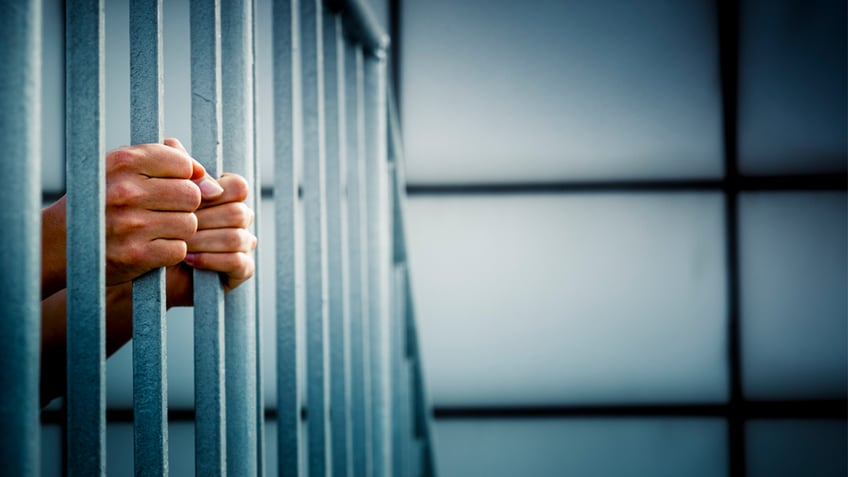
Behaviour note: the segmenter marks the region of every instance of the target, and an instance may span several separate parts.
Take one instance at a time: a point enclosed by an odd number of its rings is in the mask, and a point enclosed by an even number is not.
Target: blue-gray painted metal
[[[298,7],[298,0],[275,0],[273,4],[273,47],[272,51],[273,67],[275,179],[274,178],[276,288],[277,418],[279,475],[295,477],[300,474],[300,405],[298,389],[298,375],[297,350],[295,246],[296,242],[295,215],[297,200],[297,187],[294,163],[294,142],[293,73],[295,41],[293,27]]]
[[[387,306],[389,274],[388,268],[391,255],[387,232],[389,206],[387,202],[385,95],[385,59],[369,55],[364,60],[365,160],[368,244],[369,309],[372,414],[373,474],[377,476],[389,475],[391,467],[391,453],[388,426],[389,419],[388,394],[389,375],[388,368]]]
[[[39,475],[40,448],[39,405],[40,299],[41,254],[40,203],[41,152],[40,143],[41,53],[41,2],[23,0],[14,2],[13,8],[7,8],[0,17],[0,95],[0,147],[3,152],[0,168],[1,177],[9,178],[0,190],[0,219],[4,225],[0,229],[0,262],[8,272],[0,275],[0,335],[0,460],[3,464],[3,472],[9,475]]]
[[[323,29],[326,167],[327,250],[329,367],[331,436],[332,474],[339,477],[347,477],[351,469],[349,446],[350,432],[348,378],[348,333],[344,302],[346,248],[343,247],[345,236],[343,217],[345,206],[342,193],[343,181],[343,164],[345,159],[344,100],[344,50],[341,18],[324,8]]]
[[[160,267],[133,281],[133,366],[134,424],[134,456],[135,476],[167,475],[168,469],[167,451],[168,447],[167,406],[165,296],[165,269]],[[133,0],[130,5],[131,129],[132,144],[159,143],[162,135],[163,117],[162,0]]]
[[[195,430],[196,476],[226,475],[226,424],[224,312],[224,297],[218,274],[210,271],[194,270],[195,401],[196,415]],[[218,0],[192,0],[190,5],[191,25],[192,154],[202,164],[210,176],[217,177],[221,172],[221,142],[222,110],[221,105],[220,4]]]
[[[105,211],[105,125],[103,121],[104,101],[104,0],[69,0],[66,4],[66,157],[67,199],[66,212],[67,234],[67,417],[68,473],[73,476],[105,475]]]
[[[351,380],[350,386],[352,470],[355,477],[364,477],[369,474],[370,441],[367,436],[370,425],[369,407],[366,403],[369,391],[366,379],[367,373],[367,295],[367,256],[365,232],[364,170],[363,166],[364,146],[364,129],[362,55],[361,48],[348,42],[345,46],[345,121],[347,194],[348,286],[348,309],[350,328],[350,358]]]
[[[322,476],[327,475],[329,451],[327,351],[326,343],[327,327],[327,254],[325,185],[324,68],[322,37],[322,4],[320,0],[304,0],[300,6],[299,18],[301,65],[301,79],[303,154],[303,179],[306,309],[307,407],[308,467],[310,475]]]
[[[411,430],[407,424],[408,395],[407,362],[405,354],[406,318],[406,309],[407,305],[406,292],[407,269],[405,264],[396,264],[393,271],[392,296],[392,312],[390,318],[391,344],[391,355],[390,362],[392,377],[392,417],[393,465],[392,475],[397,477],[408,475],[409,468],[408,443],[412,436]],[[397,176],[393,174],[393,183]]]
[[[254,253],[256,282],[254,286],[255,328],[255,338],[256,354],[255,359],[256,399],[255,410],[256,434],[257,438],[256,449],[257,477],[265,477],[266,472],[265,455],[265,412],[263,365],[263,323],[261,311],[261,288],[258,282],[262,266],[259,255],[262,245],[259,241]],[[257,159],[257,135],[254,128],[253,143],[253,157],[251,158],[253,166],[252,179],[252,186],[254,218],[253,230],[259,232],[261,221],[261,205],[262,198],[261,191],[262,187],[260,163]],[[254,127],[257,122],[256,65],[256,51],[257,37],[255,1],[252,10],[251,24],[254,33],[252,37],[252,60],[253,95],[250,99],[253,105],[253,119]]]
[[[227,474],[231,476],[252,476],[257,474],[257,394],[256,345],[255,280],[250,279],[228,293],[225,298],[226,360],[226,392]],[[254,93],[253,70],[253,0],[221,0],[221,62],[228,66],[221,71],[223,118],[223,170],[244,176],[252,185],[254,180],[254,120],[253,99]],[[256,207],[255,195],[250,193],[245,202],[252,210]]]

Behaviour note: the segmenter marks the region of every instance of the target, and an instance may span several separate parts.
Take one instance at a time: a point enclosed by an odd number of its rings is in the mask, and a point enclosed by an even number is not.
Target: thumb
[[[224,190],[217,181],[208,175],[204,167],[195,159],[191,158],[192,164],[192,174],[190,179],[200,188],[203,201],[213,200],[221,196]],[[188,156],[188,152],[179,140],[175,138],[168,138],[164,140],[164,145],[178,149]]]
[[[208,201],[213,200],[219,197],[223,194],[224,190],[217,181],[207,174],[205,170],[196,160],[192,159],[194,163],[194,170],[191,180],[199,187],[203,201]]]

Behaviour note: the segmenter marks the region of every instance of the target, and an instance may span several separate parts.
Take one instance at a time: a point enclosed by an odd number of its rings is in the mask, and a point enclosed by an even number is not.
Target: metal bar
[[[348,306],[350,327],[351,413],[352,468],[354,477],[363,477],[370,474],[368,466],[370,451],[368,435],[369,419],[367,400],[368,390],[366,378],[367,368],[367,340],[366,331],[368,286],[365,242],[365,202],[362,198],[364,174],[363,162],[364,138],[364,116],[362,90],[363,84],[362,49],[351,43],[346,43],[344,56],[346,76],[345,87],[345,105],[347,197],[348,281],[349,285]]]
[[[66,82],[67,208],[67,365],[68,469],[70,475],[90,476],[105,475],[105,207],[105,124],[103,120],[105,83],[104,78],[104,0],[68,0],[67,5]]]
[[[224,354],[224,297],[218,273],[195,269],[194,274],[195,399],[197,418],[195,426],[196,475],[203,476],[226,475],[226,412]],[[192,147],[193,156],[202,163],[209,175],[216,177],[221,173],[222,139],[220,5],[219,0],[191,0],[191,31]]]
[[[300,4],[301,78],[303,153],[303,182],[306,298],[306,329],[308,436],[308,467],[311,475],[320,476],[326,475],[328,468],[330,430],[328,425],[327,346],[327,241],[326,230],[325,173],[324,77],[322,4],[320,0],[307,0]]]
[[[406,316],[407,269],[405,264],[395,263],[393,270],[392,310],[390,323],[391,341],[391,355],[390,362],[392,377],[392,419],[393,467],[391,475],[398,477],[407,475],[408,471],[409,461],[407,441],[412,437],[411,431],[406,424],[408,389],[405,370],[407,363],[405,354]]]
[[[134,424],[134,463],[136,475],[168,475],[167,445],[168,441],[167,408],[165,297],[165,268],[158,268],[133,281],[133,393],[135,419]],[[131,139],[132,144],[157,143],[162,139],[163,113],[162,0],[132,0],[130,5]]]
[[[297,335],[296,315],[295,220],[297,189],[294,161],[294,140],[293,73],[295,40],[293,27],[299,0],[275,0],[273,6],[273,71],[275,176],[274,189],[275,223],[276,297],[277,420],[279,476],[298,476],[300,472],[300,406],[298,390]]]
[[[255,405],[256,439],[256,477],[265,477],[266,472],[265,453],[265,409],[263,367],[263,325],[261,309],[261,295],[262,291],[259,282],[260,270],[262,266],[259,256],[262,245],[259,241],[255,253],[255,272],[256,282],[254,286],[255,328],[255,344],[256,348],[255,357],[256,401]],[[256,8],[254,1],[251,18],[251,27],[254,33],[252,37],[251,68],[252,96],[249,100],[253,103],[253,121],[254,127],[252,140],[253,144],[253,154],[251,158],[253,169],[252,173],[254,222],[253,228],[258,238],[261,227],[262,188],[260,163],[257,159],[257,136],[255,128],[257,121],[256,58],[257,33]]]
[[[387,330],[389,267],[391,245],[388,241],[388,216],[386,160],[386,107],[385,58],[370,55],[364,59],[365,143],[366,196],[368,215],[368,256],[371,369],[373,464],[374,476],[386,476],[391,468],[391,452],[388,428],[389,419],[388,396],[389,373],[387,368],[388,360],[388,337]]]
[[[255,280],[248,280],[225,296],[226,394],[227,474],[231,476],[248,476],[257,474],[257,345],[255,296]],[[221,61],[228,66],[221,71],[223,122],[223,164],[225,170],[245,177],[252,185],[254,180],[254,145],[253,18],[254,0],[221,0]],[[249,194],[245,202],[252,210],[256,208],[255,194]]]
[[[15,8],[7,8],[0,17],[0,63],[3,67],[0,71],[0,146],[4,156],[0,163],[2,177],[11,178],[0,190],[0,203],[4,204],[0,213],[0,238],[4,246],[0,248],[0,262],[7,271],[0,279],[0,336],[3,340],[0,350],[0,460],[7,475],[38,475],[40,464],[39,389],[41,241],[40,206],[41,149],[40,145],[41,51],[41,2],[15,1]]]
[[[344,76],[343,35],[341,17],[324,8],[323,17],[324,92],[326,163],[327,265],[328,313],[330,408],[332,471],[334,476],[347,476],[350,470],[348,446],[349,442],[349,400],[346,369],[347,341],[346,322],[344,302],[344,271],[345,251],[343,247],[344,233],[342,220],[344,205],[342,193],[343,164],[345,155],[344,104]]]

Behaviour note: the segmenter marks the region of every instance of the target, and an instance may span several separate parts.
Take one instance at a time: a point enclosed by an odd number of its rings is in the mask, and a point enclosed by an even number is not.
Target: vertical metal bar
[[[274,189],[275,223],[276,296],[277,416],[279,476],[298,476],[300,472],[300,406],[297,386],[298,380],[297,352],[295,247],[296,243],[295,216],[297,196],[297,187],[294,163],[294,142],[293,73],[295,42],[293,27],[298,6],[298,0],[275,0],[273,6],[273,70],[275,177]]]
[[[263,327],[261,309],[261,288],[259,278],[262,266],[259,257],[261,242],[258,242],[255,254],[255,271],[256,283],[254,287],[255,331],[255,344],[256,348],[255,357],[256,400],[255,407],[256,437],[256,477],[265,477],[265,410],[262,345],[263,341]],[[258,238],[261,227],[262,186],[260,162],[256,158],[257,143],[256,124],[257,112],[256,69],[256,51],[257,37],[256,6],[254,1],[250,19],[252,32],[251,72],[252,96],[249,100],[253,103],[253,122],[254,126],[252,138],[253,152],[251,159],[253,167],[252,173],[254,222],[253,228]]]
[[[350,328],[351,412],[352,469],[354,477],[365,477],[368,473],[368,456],[370,452],[367,430],[369,424],[366,401],[367,393],[366,383],[367,349],[364,323],[367,318],[367,267],[364,262],[368,252],[363,248],[365,202],[362,198],[364,173],[362,151],[364,147],[363,141],[362,64],[362,50],[351,43],[346,43],[344,56],[346,77],[345,86],[347,200],[348,274],[349,291],[348,298],[348,308]]]
[[[3,464],[3,471],[9,475],[38,475],[40,447],[39,399],[40,303],[41,248],[40,205],[41,150],[40,146],[41,48],[41,2],[15,1],[15,8],[7,8],[0,17],[0,64],[0,148],[5,156],[0,161],[1,177],[11,178],[0,190],[0,219],[4,225],[0,229],[0,263],[9,273],[0,274],[0,334],[3,341],[0,348],[0,460]]]
[[[301,5],[300,15],[301,61],[301,86],[303,129],[303,183],[305,251],[307,388],[308,466],[311,475],[322,476],[327,474],[329,442],[326,346],[327,322],[327,252],[325,186],[324,73],[321,0],[305,0]]]
[[[390,326],[392,349],[390,362],[392,375],[392,417],[393,467],[391,475],[399,477],[407,474],[408,459],[406,442],[411,436],[405,421],[407,402],[407,393],[405,345],[405,312],[407,304],[406,299],[406,264],[399,263],[394,266],[393,280],[392,307]]]
[[[249,280],[227,294],[225,298],[226,390],[227,474],[231,476],[257,475],[257,429],[256,396],[257,392],[256,345],[255,280]],[[221,0],[221,61],[228,66],[221,71],[223,119],[223,164],[226,171],[242,175],[253,183],[254,163],[253,56],[253,0]],[[251,192],[245,202],[252,210],[257,202]]]
[[[70,475],[91,476],[105,474],[105,186],[104,147],[105,125],[103,121],[104,101],[104,6],[102,0],[68,0],[67,5],[66,82],[67,206],[67,364],[68,471]]]
[[[334,476],[347,476],[350,469],[348,462],[349,416],[349,399],[347,387],[346,364],[347,345],[346,341],[344,299],[344,259],[342,218],[344,206],[342,194],[342,165],[344,161],[344,90],[343,35],[341,17],[326,9],[323,14],[324,92],[325,103],[327,216],[327,264],[328,294],[330,413],[332,433],[332,471]]]
[[[371,369],[373,463],[374,476],[386,476],[391,467],[391,454],[388,433],[389,412],[388,405],[388,391],[389,375],[387,367],[388,360],[387,309],[390,247],[387,238],[387,199],[385,103],[385,59],[370,54],[364,62],[366,173],[366,197],[368,213],[368,259]]]
[[[168,475],[167,450],[168,435],[167,422],[167,407],[165,297],[165,269],[161,268],[147,273],[133,282],[133,368],[134,420],[134,463],[136,475]],[[132,144],[157,143],[161,141],[163,122],[162,0],[132,0],[130,5],[131,129]]]
[[[195,399],[196,417],[195,429],[196,457],[196,475],[203,476],[226,475],[225,395],[223,293],[218,274],[210,271],[194,270]],[[220,7],[219,0],[191,0],[191,25],[192,153],[202,163],[209,175],[216,177],[221,173],[222,110],[221,106]]]

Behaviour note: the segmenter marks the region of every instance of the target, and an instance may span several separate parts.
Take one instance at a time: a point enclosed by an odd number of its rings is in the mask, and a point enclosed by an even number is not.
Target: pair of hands
[[[129,281],[155,268],[167,266],[168,306],[192,305],[192,268],[221,272],[222,284],[227,292],[253,276],[255,266],[252,254],[258,240],[248,229],[255,215],[244,203],[249,191],[247,182],[240,175],[224,174],[216,181],[207,175],[202,166],[190,156],[177,139],[166,139],[163,145],[155,144],[138,145],[113,151],[107,156],[106,225],[106,265],[107,285],[115,285]]]
[[[192,305],[193,292],[192,267],[221,273],[222,283],[227,292],[253,276],[255,266],[252,252],[256,246],[256,237],[247,230],[255,215],[244,203],[249,189],[246,180],[237,174],[223,174],[217,181],[207,175],[203,167],[190,156],[177,139],[166,139],[163,144],[146,144],[120,148],[106,154],[106,280],[109,287],[128,286],[130,281],[155,268],[167,267],[168,306]],[[42,288],[44,299],[65,287],[65,198],[42,212],[43,227]]]
[[[111,354],[132,338],[132,280],[155,268],[166,267],[167,307],[193,304],[193,268],[219,272],[225,290],[229,291],[251,277],[255,269],[253,254],[257,239],[248,229],[255,215],[243,202],[248,194],[248,185],[244,178],[234,174],[224,174],[217,181],[208,176],[202,166],[190,157],[178,140],[168,139],[162,144],[147,144],[121,148],[108,153],[106,159],[106,354]],[[66,372],[66,201],[64,197],[42,211],[41,395],[42,405],[64,392]]]

